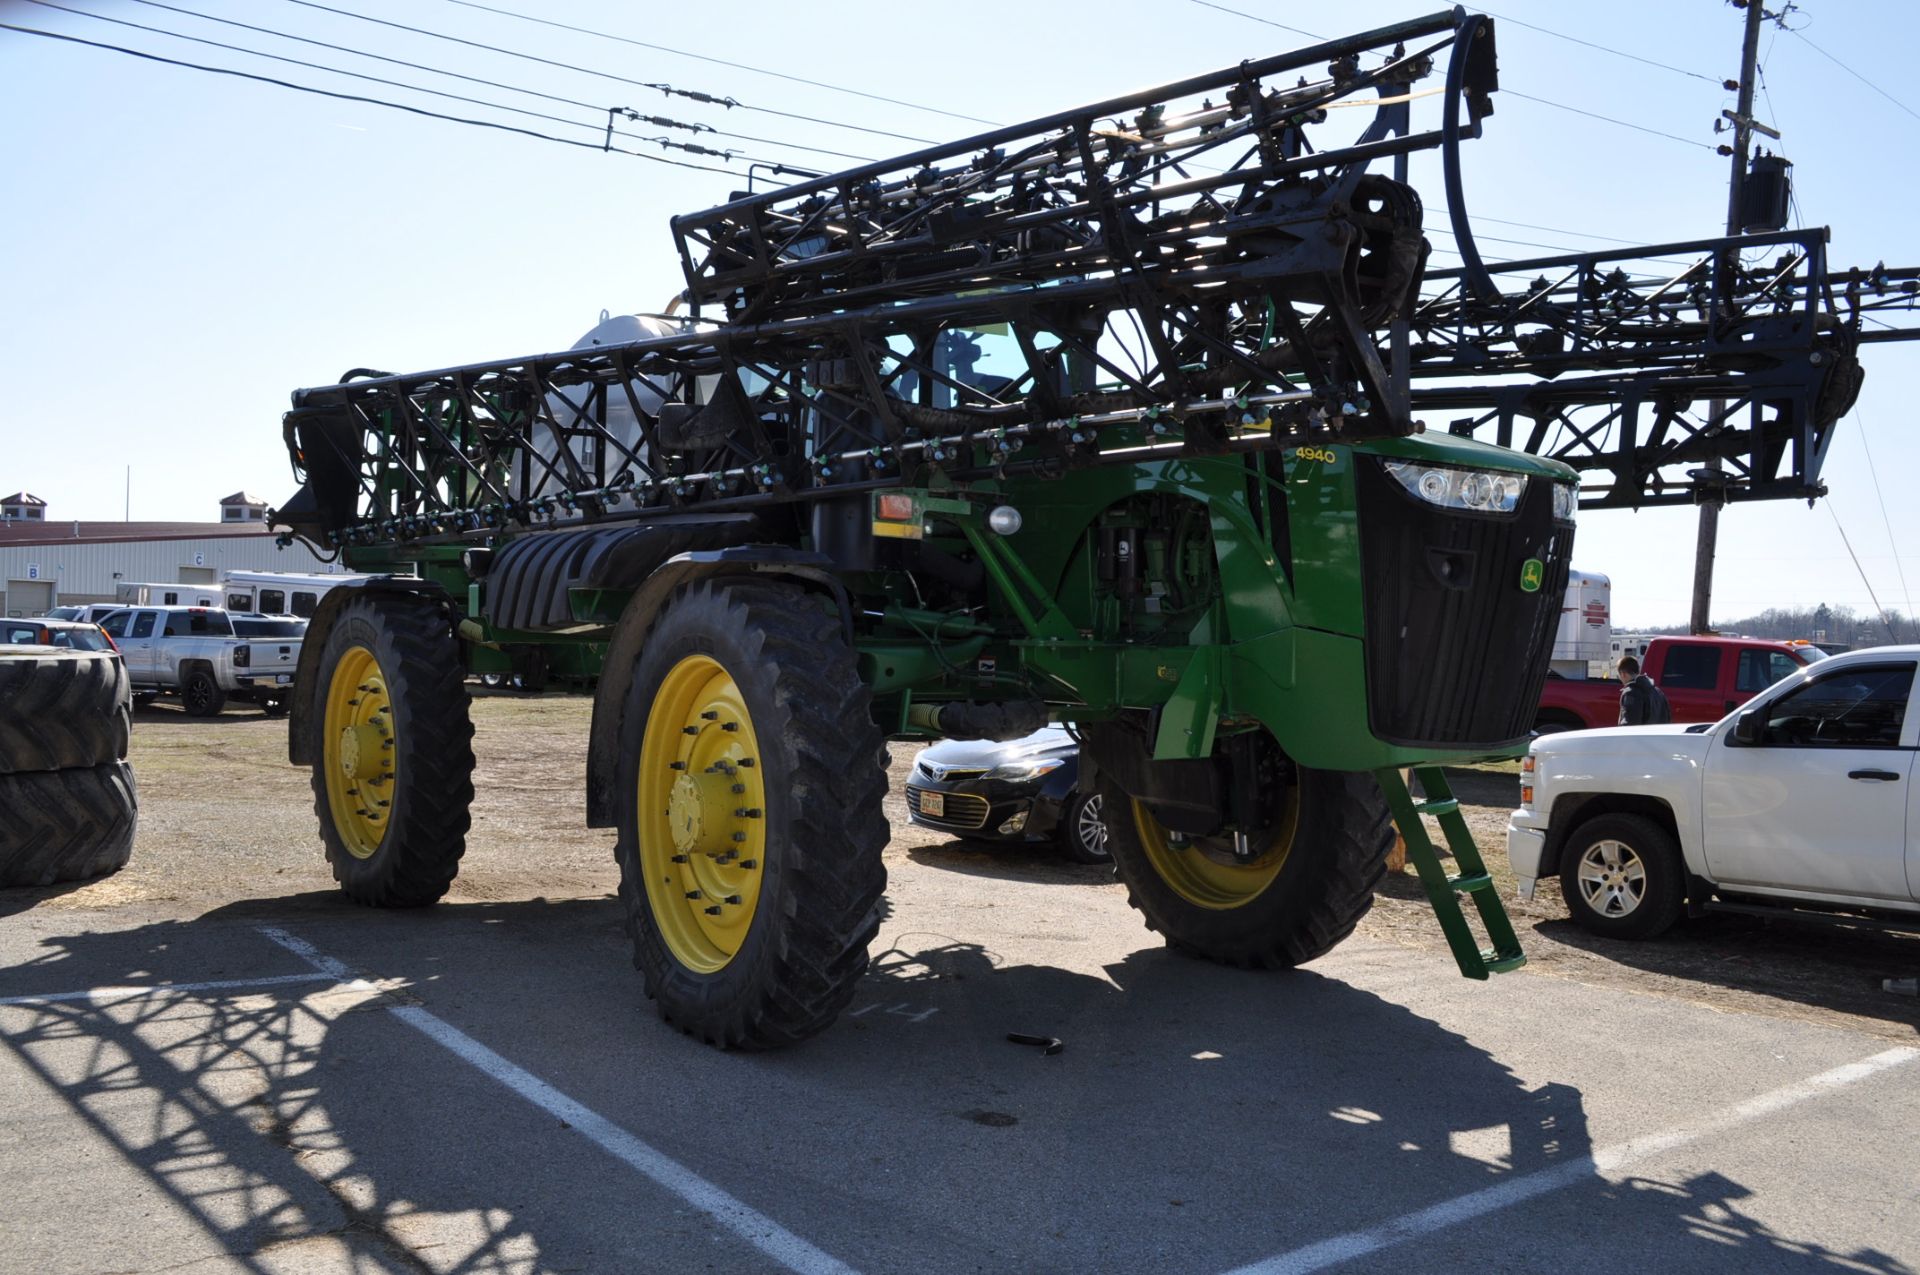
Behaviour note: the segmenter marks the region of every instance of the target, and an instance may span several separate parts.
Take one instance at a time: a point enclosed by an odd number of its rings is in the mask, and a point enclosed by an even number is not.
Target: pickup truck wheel
[[[1591,933],[1610,938],[1647,939],[1666,931],[1680,916],[1684,907],[1685,877],[1682,859],[1672,835],[1652,820],[1634,814],[1610,814],[1597,816],[1576,828],[1562,850],[1561,890],[1574,921]]]
[[[621,719],[618,860],[626,925],[646,988],[665,1020],[708,1043],[727,1048],[770,1048],[796,1043],[828,1027],[852,998],[865,972],[886,877],[881,855],[888,837],[881,735],[838,619],[796,587],[703,583],[688,587],[669,604],[642,645]]]
[[[137,797],[132,770],[120,760],[98,766],[0,775],[0,887],[45,885],[86,879],[119,869],[129,860],[136,827]]]
[[[1131,798],[1104,771],[1100,778],[1108,848],[1132,904],[1174,949],[1228,965],[1257,968],[1288,968],[1322,955],[1348,936],[1370,907],[1395,835],[1390,812],[1371,775],[1292,767],[1293,781],[1278,793],[1274,827],[1244,860],[1233,855],[1223,837],[1187,837],[1165,829],[1144,804]]]
[[[118,656],[108,652],[0,649],[0,773],[94,767],[126,757],[130,736],[131,702],[126,672]]]
[[[318,661],[309,755],[317,759],[311,778],[325,851],[337,882],[357,902],[384,907],[424,906],[438,900],[450,886],[464,851],[472,795],[472,729],[459,654],[446,617],[439,607],[417,598],[359,597],[342,608]]]
[[[186,677],[181,688],[181,698],[186,714],[196,717],[210,717],[219,714],[226,705],[227,695],[218,685],[211,673],[205,670],[195,670]]]

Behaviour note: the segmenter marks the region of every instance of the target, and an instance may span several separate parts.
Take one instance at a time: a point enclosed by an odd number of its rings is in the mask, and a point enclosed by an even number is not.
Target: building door
[[[54,581],[8,579],[4,595],[5,615],[12,618],[41,615],[52,609],[54,602]]]
[[[218,568],[196,565],[192,566],[184,565],[179,568],[178,579],[180,583],[197,585],[214,584],[218,582]]]

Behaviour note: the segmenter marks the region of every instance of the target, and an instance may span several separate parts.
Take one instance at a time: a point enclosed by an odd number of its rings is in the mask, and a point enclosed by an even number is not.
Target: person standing
[[[1635,657],[1628,655],[1621,658],[1618,665],[1618,676],[1624,687],[1620,701],[1618,725],[1668,724],[1672,721],[1669,702],[1651,678],[1642,673],[1639,662]]]

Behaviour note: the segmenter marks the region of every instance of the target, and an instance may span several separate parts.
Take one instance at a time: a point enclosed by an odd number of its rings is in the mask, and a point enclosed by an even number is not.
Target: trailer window
[[[292,596],[292,613],[297,616],[304,617],[311,617],[316,609],[316,593],[296,591]]]
[[[252,600],[249,595],[242,593],[228,593],[225,606],[232,611],[246,611],[252,609]]]
[[[262,613],[273,614],[286,614],[285,595],[284,590],[263,588],[259,592],[259,609]]]
[[[1657,680],[1660,687],[1667,690],[1680,689],[1714,690],[1719,684],[1719,672],[1722,652],[1720,648],[1702,645],[1675,645],[1667,646],[1662,672]]]

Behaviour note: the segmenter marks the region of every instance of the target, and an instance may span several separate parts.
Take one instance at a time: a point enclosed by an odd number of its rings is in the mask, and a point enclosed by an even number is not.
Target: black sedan
[[[977,839],[1029,842],[1055,840],[1068,858],[1081,863],[1109,863],[1098,795],[1077,793],[1078,744],[1064,729],[1050,726],[1033,735],[1009,742],[941,741],[922,751],[908,778],[906,794],[912,823]]]

